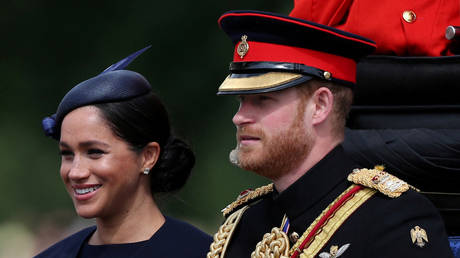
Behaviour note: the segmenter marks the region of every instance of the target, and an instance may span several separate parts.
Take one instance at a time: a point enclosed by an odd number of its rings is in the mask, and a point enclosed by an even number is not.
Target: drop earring
[[[149,168],[146,168],[143,170],[143,174],[148,175],[150,173],[150,169]]]

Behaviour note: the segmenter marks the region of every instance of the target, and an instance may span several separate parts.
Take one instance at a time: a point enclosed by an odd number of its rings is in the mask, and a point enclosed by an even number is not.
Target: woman
[[[96,226],[87,228],[59,242],[36,257],[82,257],[205,257],[211,241],[211,237],[189,224],[162,215],[156,204],[153,196],[157,193],[175,191],[183,186],[194,164],[194,154],[184,142],[172,136],[167,112],[160,100],[152,93],[150,84],[143,76],[135,72],[123,70],[143,49],[113,65],[101,74],[79,84],[69,91],[61,102],[55,115],[44,119],[43,124],[46,134],[58,140],[62,158],[61,162],[60,175],[73,202],[78,215],[85,218],[96,218]]]

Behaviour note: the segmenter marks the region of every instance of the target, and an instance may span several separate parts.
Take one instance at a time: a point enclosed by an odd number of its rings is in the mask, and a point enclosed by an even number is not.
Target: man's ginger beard
[[[246,133],[261,138],[262,150],[259,145],[257,151],[251,147],[241,149],[238,147],[230,152],[230,162],[246,170],[255,172],[260,175],[270,179],[275,180],[286,174],[297,166],[306,159],[310,152],[314,141],[310,132],[304,127],[304,117],[306,101],[302,99],[298,106],[296,116],[291,125],[287,130],[280,132],[276,135],[273,135],[271,139],[267,139],[263,130],[259,128],[255,129],[244,127],[237,128],[239,133]]]

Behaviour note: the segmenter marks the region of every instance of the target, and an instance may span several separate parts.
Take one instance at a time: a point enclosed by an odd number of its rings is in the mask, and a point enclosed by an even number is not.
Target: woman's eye
[[[66,160],[69,161],[73,159],[74,153],[72,151],[66,150],[60,150],[60,155],[62,160]]]
[[[65,157],[69,156],[73,156],[73,152],[72,152],[68,150],[60,150],[59,154],[62,156],[67,156]]]
[[[87,154],[93,157],[98,157],[104,154],[105,152],[103,150],[97,149],[89,149],[87,153],[89,153]]]

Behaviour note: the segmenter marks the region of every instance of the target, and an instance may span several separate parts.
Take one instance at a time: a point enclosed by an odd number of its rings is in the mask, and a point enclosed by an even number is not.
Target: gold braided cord
[[[256,249],[251,253],[251,258],[288,258],[289,246],[289,241],[287,236],[285,232],[274,226],[270,233],[266,233],[263,237],[262,241],[261,241],[256,245]]]
[[[215,258],[224,257],[225,252],[232,235],[245,210],[249,208],[249,206],[245,206],[240,209],[229,216],[216,233],[213,238],[213,241],[210,246],[210,250],[207,255],[207,258]]]
[[[271,182],[271,184],[264,186],[258,188],[252,191],[248,192],[248,194],[243,197],[237,199],[237,200],[230,204],[222,210],[222,212],[225,218],[229,213],[230,213],[237,207],[253,199],[260,197],[269,193],[273,191],[273,185]]]
[[[296,251],[313,229],[318,223],[319,221],[335,203],[339,200],[354,187],[356,185],[352,185],[348,188],[336,198],[333,202],[328,205],[326,209],[324,209],[321,213],[313,222],[291,248],[288,255],[292,256],[292,254]],[[308,246],[308,245],[309,244],[305,245]]]
[[[337,230],[344,222],[354,212],[365,202],[376,193],[376,190],[365,188],[355,193],[352,197],[336,210],[332,217],[328,219],[326,223],[316,235],[315,235],[313,240],[308,247],[304,249],[302,253],[300,254],[300,258],[304,258],[315,257],[318,253],[330,239],[334,234]]]

